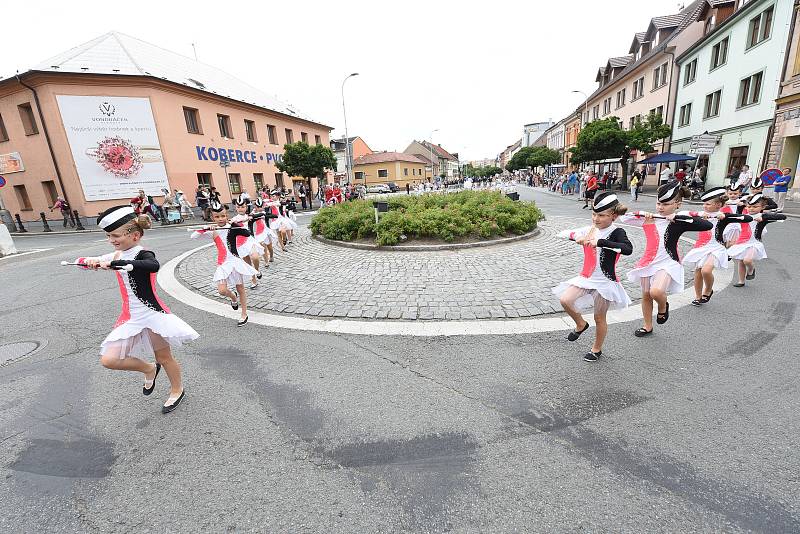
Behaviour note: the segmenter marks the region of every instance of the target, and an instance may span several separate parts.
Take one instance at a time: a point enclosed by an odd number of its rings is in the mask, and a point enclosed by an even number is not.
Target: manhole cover
[[[0,366],[29,356],[35,352],[41,345],[41,343],[34,341],[22,341],[0,345]]]

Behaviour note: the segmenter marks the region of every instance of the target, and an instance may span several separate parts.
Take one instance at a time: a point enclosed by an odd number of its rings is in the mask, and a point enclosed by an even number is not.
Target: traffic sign
[[[768,168],[761,173],[760,176],[765,185],[769,186],[773,185],[776,179],[783,175],[782,170],[775,168]]]
[[[699,135],[692,136],[692,142],[714,142],[715,144],[720,140],[720,136],[716,135],[706,134],[701,134]]]
[[[692,155],[709,155],[713,154],[714,150],[713,148],[707,147],[694,147],[689,150],[688,153]]]
[[[6,185],[6,179],[2,176],[0,176],[0,188],[1,188]]]

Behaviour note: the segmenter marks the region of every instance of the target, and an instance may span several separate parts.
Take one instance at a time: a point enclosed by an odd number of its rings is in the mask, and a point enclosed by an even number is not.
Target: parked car
[[[390,193],[391,189],[385,184],[376,184],[368,186],[367,191],[369,193]]]
[[[387,185],[392,193],[396,192],[400,190],[400,187],[398,186],[393,182],[388,182]]]

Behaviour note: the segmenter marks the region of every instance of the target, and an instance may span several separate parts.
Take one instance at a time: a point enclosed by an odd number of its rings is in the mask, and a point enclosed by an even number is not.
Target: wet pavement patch
[[[45,439],[33,439],[9,467],[12,470],[46,476],[76,478],[102,478],[107,476],[116,458],[111,444],[106,442],[93,440],[80,440],[64,441]]]

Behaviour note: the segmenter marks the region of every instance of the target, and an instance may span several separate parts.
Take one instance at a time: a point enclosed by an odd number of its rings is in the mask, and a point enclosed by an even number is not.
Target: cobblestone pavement
[[[551,216],[540,224],[541,231],[538,237],[504,245],[449,251],[413,252],[359,250],[327,245],[312,239],[308,228],[301,228],[286,253],[277,252],[274,262],[267,268],[258,288],[248,291],[249,308],[268,312],[327,318],[416,320],[449,320],[515,318],[526,318],[561,312],[562,308],[550,288],[578,273],[581,263],[581,249],[576,244],[554,237],[559,230],[587,225],[587,218]],[[195,253],[179,265],[176,275],[185,285],[207,296],[218,298],[212,279],[215,267],[214,248],[209,247]],[[620,259],[618,272],[632,299],[640,299],[640,286],[628,282],[624,275],[640,256],[644,246],[643,233],[637,229],[630,229],[628,234],[634,245],[634,255]]]

